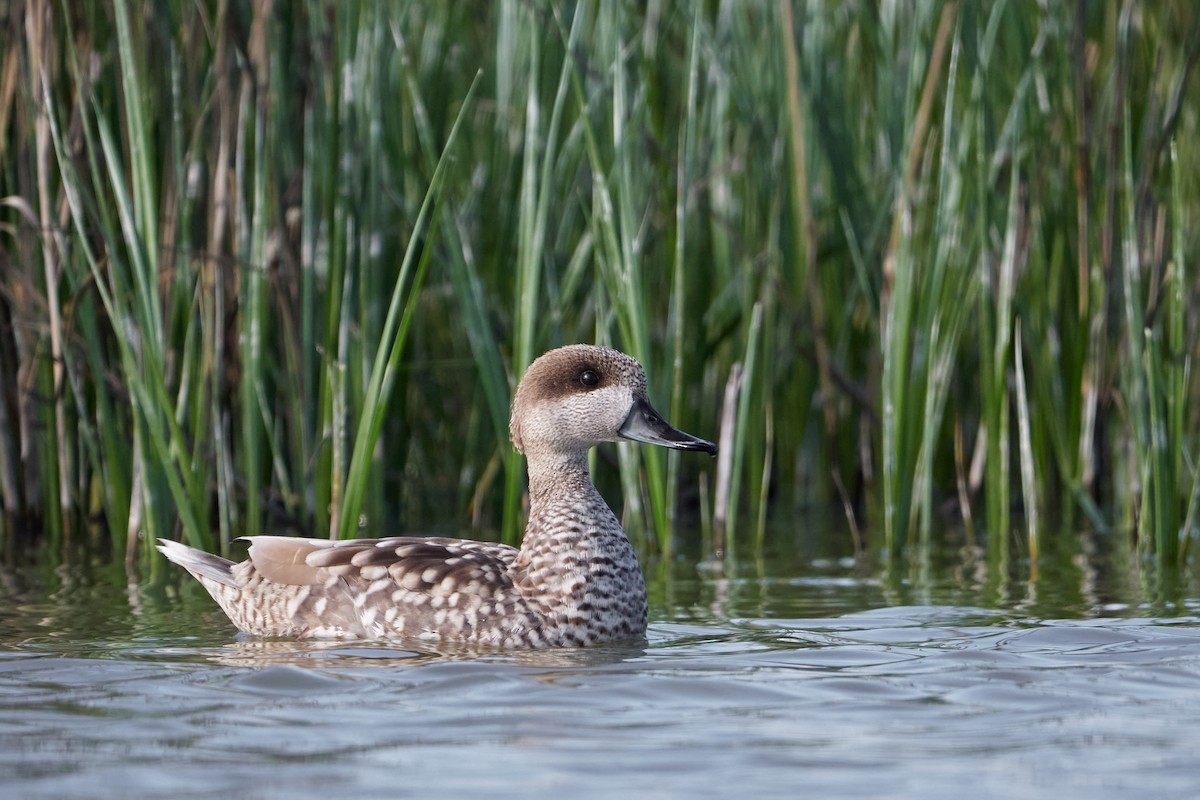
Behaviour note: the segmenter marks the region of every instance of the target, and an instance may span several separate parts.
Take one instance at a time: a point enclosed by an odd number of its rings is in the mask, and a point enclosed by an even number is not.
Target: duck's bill
[[[645,400],[635,397],[633,408],[619,430],[619,435],[624,439],[662,446],[674,449],[705,452],[711,455],[717,455],[717,446],[713,443],[696,437],[670,426]]]

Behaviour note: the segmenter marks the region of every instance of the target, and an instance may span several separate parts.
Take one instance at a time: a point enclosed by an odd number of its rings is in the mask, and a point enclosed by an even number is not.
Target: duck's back
[[[251,544],[248,560],[235,564],[177,543],[164,543],[164,552],[198,578],[238,628],[253,635],[283,637],[369,639],[406,637],[509,646],[536,646],[543,645],[539,619],[512,580],[509,570],[519,551],[502,544],[445,538],[397,537],[339,542],[285,537],[247,537]]]

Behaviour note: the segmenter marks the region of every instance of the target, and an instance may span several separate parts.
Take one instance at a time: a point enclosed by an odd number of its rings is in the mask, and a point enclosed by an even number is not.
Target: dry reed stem
[[[836,412],[830,366],[829,346],[826,334],[826,318],[823,298],[817,278],[817,248],[818,232],[811,205],[807,158],[807,141],[804,114],[804,93],[796,50],[793,13],[791,0],[779,0],[782,21],[781,31],[786,64],[788,92],[788,113],[792,135],[789,140],[792,155],[794,188],[800,219],[798,229],[804,232],[804,267],[806,295],[810,305],[822,398],[822,408],[826,434],[832,439],[836,433]],[[832,468],[836,471],[836,462]]]
[[[901,190],[897,195],[891,235],[883,263],[884,276],[883,289],[883,298],[889,297],[893,278],[895,252],[900,240],[901,224],[907,212],[906,207],[911,197],[918,163],[924,147],[932,113],[933,100],[939,85],[958,4],[957,0],[951,0],[942,9],[919,105],[915,117],[901,185]]]
[[[50,173],[53,161],[47,112],[44,103],[50,95],[49,79],[43,58],[47,53],[46,29],[51,11],[49,3],[39,0],[26,13],[26,35],[30,58],[30,86],[43,88],[34,104],[40,109],[35,122],[35,152],[38,194],[39,227],[42,244],[42,261],[50,332],[52,385],[56,436],[59,446],[56,452],[43,454],[57,463],[59,499],[64,521],[68,518],[72,503],[70,475],[70,440],[67,435],[65,397],[63,390],[64,372],[64,341],[59,293],[59,272],[58,249],[54,234]]]

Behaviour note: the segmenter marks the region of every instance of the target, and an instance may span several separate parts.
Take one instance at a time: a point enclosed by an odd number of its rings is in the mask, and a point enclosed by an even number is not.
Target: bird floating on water
[[[236,563],[173,541],[161,540],[158,549],[200,581],[239,630],[256,636],[349,639],[413,639],[507,647],[570,647],[644,636],[648,609],[643,574],[624,530],[591,481],[587,452],[599,442],[629,440],[716,455],[717,445],[671,427],[648,403],[645,372],[634,358],[603,346],[574,345],[548,351],[531,364],[516,391],[509,428],[514,446],[528,458],[530,513],[521,547],[442,537],[396,537],[340,541],[274,536],[245,537],[250,543],[248,560]]]

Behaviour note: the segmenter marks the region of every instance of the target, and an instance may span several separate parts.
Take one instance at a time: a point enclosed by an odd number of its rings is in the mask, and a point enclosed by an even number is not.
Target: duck
[[[521,547],[458,538],[403,536],[342,541],[267,535],[242,537],[249,542],[248,558],[239,564],[172,540],[159,539],[158,550],[198,580],[240,632],[258,637],[353,640],[417,640],[506,648],[580,647],[646,636],[648,596],[641,568],[624,529],[591,480],[588,454],[599,443],[630,441],[716,456],[717,445],[672,427],[648,402],[646,371],[633,357],[608,347],[580,344],[552,349],[531,362],[518,386],[512,403],[509,432],[513,445],[527,460],[529,511]]]

